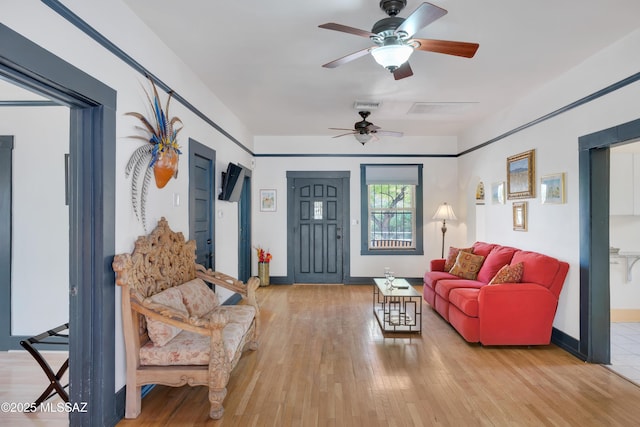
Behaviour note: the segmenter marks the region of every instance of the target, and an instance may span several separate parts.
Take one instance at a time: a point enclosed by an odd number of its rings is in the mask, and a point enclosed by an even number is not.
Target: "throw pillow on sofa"
[[[489,283],[489,285],[501,284],[506,283],[521,283],[524,268],[524,264],[521,262],[518,263],[513,265],[506,265],[502,267]]]
[[[473,247],[465,248],[458,248],[450,246],[448,255],[445,261],[444,271],[448,272],[452,269],[455,264],[459,252],[464,252],[473,253]]]
[[[147,324],[147,330],[149,337],[155,346],[161,347],[165,345],[183,330],[158,320],[145,316]],[[143,303],[160,305],[172,308],[187,317],[188,313],[187,309],[183,302],[182,295],[178,289],[174,288],[169,288],[146,299]]]
[[[460,251],[457,257],[454,265],[450,271],[451,274],[470,280],[475,280],[480,269],[484,261],[484,256],[471,254],[471,253]]]

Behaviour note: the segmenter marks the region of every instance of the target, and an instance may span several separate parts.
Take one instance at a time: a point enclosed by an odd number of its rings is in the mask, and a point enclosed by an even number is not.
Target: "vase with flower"
[[[260,286],[270,286],[269,264],[272,259],[272,255],[269,251],[264,249],[260,247],[256,247],[257,254],[258,260],[258,276],[260,280]]]

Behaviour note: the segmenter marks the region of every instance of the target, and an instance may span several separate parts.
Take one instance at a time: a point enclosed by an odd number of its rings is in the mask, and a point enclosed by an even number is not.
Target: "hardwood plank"
[[[246,352],[233,373],[228,388],[223,419],[216,421],[207,419],[207,388],[186,386],[179,389],[157,386],[143,401],[142,413],[138,419],[120,421],[119,427],[134,426],[405,426],[516,425],[520,426],[563,425],[634,425],[640,417],[640,388],[602,366],[584,363],[554,345],[537,347],[486,347],[466,343],[435,311],[424,305],[422,335],[402,334],[382,334],[372,312],[372,287],[361,285],[335,286],[315,285],[262,287],[257,290],[261,308],[261,341],[257,352]]]
[[[0,352],[0,404],[7,403],[15,405],[8,411],[4,410],[0,411],[0,426],[44,426],[59,427],[68,426],[68,415],[63,408],[59,408],[57,404],[64,405],[64,401],[57,395],[46,401],[39,411],[27,413],[14,410],[27,405],[33,403],[48,386],[49,380],[38,364],[30,354],[25,351],[11,351],[9,352]],[[43,356],[55,373],[68,357],[68,353],[63,351],[42,351]],[[68,384],[68,372],[63,375],[61,385]]]
[[[117,426],[455,426],[513,425],[524,426],[601,425],[635,425],[640,416],[640,388],[602,366],[584,363],[554,345],[539,347],[485,347],[467,344],[438,314],[425,305],[422,335],[382,334],[372,312],[372,287],[356,285],[340,286],[307,285],[262,287],[258,289],[262,326],[260,346],[256,352],[246,351],[233,373],[229,384],[223,420],[215,421],[208,418],[209,405],[206,387],[155,387],[143,401],[142,413],[137,420],[122,420]],[[46,386],[46,378],[27,352],[0,353],[0,400],[12,402],[34,400]],[[14,414],[0,413],[0,425],[23,426],[68,426],[66,413]],[[53,353],[52,365],[57,366],[67,356]]]

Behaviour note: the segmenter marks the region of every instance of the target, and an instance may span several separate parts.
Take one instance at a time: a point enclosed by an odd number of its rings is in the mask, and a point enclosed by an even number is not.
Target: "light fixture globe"
[[[392,72],[394,71],[407,61],[413,52],[414,48],[408,45],[400,44],[388,44],[379,47],[372,50],[371,53],[377,63]]]
[[[372,135],[371,135],[367,133],[355,133],[354,135],[357,141],[361,143],[363,145],[368,142],[372,139]]]

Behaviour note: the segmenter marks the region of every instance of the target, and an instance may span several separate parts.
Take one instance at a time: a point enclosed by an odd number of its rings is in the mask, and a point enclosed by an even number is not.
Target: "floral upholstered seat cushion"
[[[144,304],[155,308],[159,308],[163,306],[174,310],[186,317],[189,314],[183,300],[181,292],[176,288],[169,288],[144,300]],[[182,329],[151,318],[146,316],[147,329],[149,337],[156,346],[163,346],[180,333]]]
[[[162,346],[157,346],[151,341],[147,342],[140,350],[140,363],[144,366],[196,365],[208,365],[210,360],[210,352],[211,338],[207,335],[202,335],[188,331],[182,331],[166,345]],[[239,323],[228,323],[223,330],[223,334],[224,348],[230,361],[233,359],[246,331]]]
[[[229,324],[234,323],[240,324],[244,329],[244,330],[248,330],[256,315],[256,311],[254,306],[246,305],[223,305],[214,310],[217,312],[223,312],[227,315],[229,320]]]
[[[209,288],[202,279],[196,278],[176,287],[181,292],[184,304],[191,317],[201,317],[210,312],[220,304],[217,296],[213,290]]]

